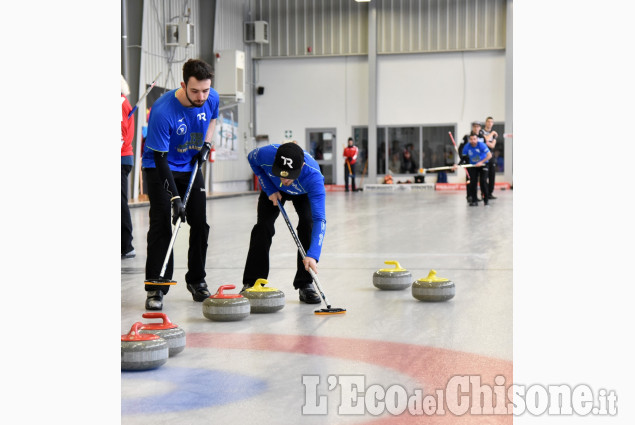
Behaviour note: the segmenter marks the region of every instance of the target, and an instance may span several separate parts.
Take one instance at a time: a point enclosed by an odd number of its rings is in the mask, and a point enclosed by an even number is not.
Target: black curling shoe
[[[162,310],[163,303],[162,302],[163,295],[162,291],[159,290],[155,291],[147,291],[147,298],[145,304],[146,310]]]
[[[210,297],[211,295],[207,288],[206,282],[195,284],[187,284],[187,288],[189,292],[191,292],[194,301],[201,302]]]
[[[299,289],[299,297],[300,301],[309,304],[317,304],[321,303],[321,299],[315,290],[311,285],[307,287]]]

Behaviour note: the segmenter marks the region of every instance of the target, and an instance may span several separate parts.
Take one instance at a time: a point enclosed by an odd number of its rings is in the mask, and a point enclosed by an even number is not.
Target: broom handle
[[[277,200],[277,204],[281,212],[296,244],[298,248],[303,260],[306,258],[306,253],[301,243],[294,230],[287,214],[279,199]],[[313,270],[309,266],[309,272],[328,309],[332,308],[331,306],[322,290],[318,280],[317,276]]]
[[[459,160],[461,159],[461,155],[458,150],[458,148],[456,144],[453,136],[451,132],[449,132],[449,135],[454,146],[456,152],[459,158]],[[470,181],[470,176],[468,171],[466,170],[464,165],[459,165],[464,168],[466,175],[467,183],[471,182]]]
[[[172,234],[165,259],[160,273],[160,277],[163,278],[169,260],[170,254],[172,251],[178,231],[181,225],[182,221],[181,217],[178,217],[173,229]],[[187,204],[192,187],[197,173],[200,167],[196,166],[192,172],[183,203],[183,207],[185,208]]]
[[[427,172],[428,171],[435,171],[450,170],[454,167],[452,166],[442,166],[444,167],[439,167],[423,169]],[[468,164],[464,165],[461,165],[461,167],[474,167],[474,165],[472,164]]]
[[[145,98],[154,87],[158,81],[159,78],[162,72],[159,72],[159,73],[150,86],[137,102],[134,106],[132,110],[130,112],[128,116],[128,119],[134,114],[142,100]]]
[[[182,221],[180,216],[175,224],[165,259],[161,270],[160,277],[163,278],[175,240]],[[200,167],[197,165],[193,170],[188,185],[183,203],[183,207],[185,208],[187,204],[196,175],[201,168],[202,170],[202,164],[206,161],[210,151],[206,151],[208,152],[202,157],[202,162]]]

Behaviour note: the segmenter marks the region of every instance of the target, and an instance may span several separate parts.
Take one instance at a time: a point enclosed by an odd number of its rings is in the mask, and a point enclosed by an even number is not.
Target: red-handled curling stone
[[[268,281],[264,279],[257,279],[254,286],[245,290],[242,295],[249,300],[251,307],[251,313],[268,313],[275,312],[282,309],[285,304],[285,296],[283,292],[273,287],[265,287],[264,285],[268,283]]]
[[[153,334],[140,334],[139,329],[144,325],[140,322],[136,322],[132,326],[128,334],[121,336],[121,370],[145,370],[157,368],[165,363],[169,356],[169,350],[168,343],[162,338]]]
[[[215,321],[237,321],[243,319],[250,315],[251,306],[248,299],[239,294],[226,294],[222,291],[235,289],[235,285],[221,285],[216,293],[203,301],[202,307],[204,316],[209,319]]]
[[[170,358],[184,350],[186,343],[186,336],[185,331],[170,321],[166,314],[162,313],[144,313],[141,317],[149,319],[161,319],[162,323],[144,323],[138,332],[141,334],[153,334],[165,339],[168,344]]]

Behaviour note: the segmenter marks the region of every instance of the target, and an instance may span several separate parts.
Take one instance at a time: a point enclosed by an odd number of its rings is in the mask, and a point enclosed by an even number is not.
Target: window
[[[449,166],[455,163],[456,152],[449,134],[451,131],[456,141],[455,130],[455,125],[441,125],[437,126],[426,126],[422,127],[422,160],[423,168],[431,168]],[[456,162],[459,162],[457,157]]]
[[[354,127],[353,130],[353,137],[355,146],[359,148],[356,171],[356,174],[368,176],[368,129],[365,127]]]
[[[421,150],[420,145],[420,127],[387,127],[389,144],[388,153],[388,169],[390,174],[417,174],[419,170],[419,164],[421,164],[420,154]]]
[[[408,175],[417,174],[420,168],[429,168],[449,166],[455,163],[456,152],[450,138],[449,131],[456,138],[454,125],[429,125],[431,126],[377,127],[377,175],[385,174]],[[353,132],[356,143],[360,149],[360,156],[366,163],[368,156],[367,127],[354,127]],[[456,142],[460,145],[460,139]]]

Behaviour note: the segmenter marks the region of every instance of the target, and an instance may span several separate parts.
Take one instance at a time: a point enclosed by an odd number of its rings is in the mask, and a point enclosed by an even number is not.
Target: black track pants
[[[280,213],[279,208],[273,204],[264,191],[261,191],[258,201],[257,212],[257,222],[251,231],[250,243],[243,278],[243,284],[253,285],[257,279],[267,279],[269,274],[269,253],[275,231],[274,224]],[[310,203],[307,195],[289,195],[281,191],[282,197],[282,206],[288,199],[292,202],[299,217],[299,223],[297,227],[297,235],[306,252],[310,246],[313,223],[312,219]],[[311,285],[312,281],[311,275],[304,268],[301,255],[298,249],[297,260],[297,270],[293,284],[296,289]],[[295,245],[291,235],[288,235],[289,249],[293,249]]]
[[[133,229],[132,225],[131,216],[128,203],[128,178],[133,166],[121,164],[121,169],[121,255],[126,254],[134,249],[132,243],[133,237],[132,233]]]
[[[150,202],[150,209],[149,214],[150,222],[147,237],[147,243],[146,280],[159,278],[161,269],[166,256],[172,233],[171,210],[170,197],[160,180],[157,170],[153,168],[146,168],[144,172],[144,178],[148,184],[148,194]],[[190,227],[188,258],[188,270],[185,276],[186,282],[194,284],[204,282],[206,277],[205,266],[209,232],[210,228],[206,220],[206,195],[203,176],[199,169],[193,184],[186,208],[186,222]],[[185,196],[191,173],[187,172],[173,172],[174,179],[182,201],[185,201]],[[172,280],[173,272],[173,253],[167,265],[164,278]],[[146,285],[146,290],[161,290],[166,294],[170,286],[161,285]]]

